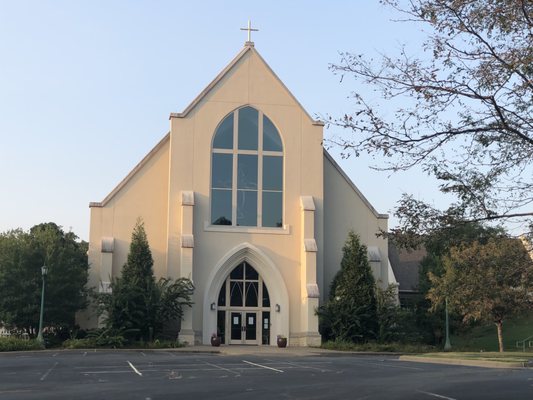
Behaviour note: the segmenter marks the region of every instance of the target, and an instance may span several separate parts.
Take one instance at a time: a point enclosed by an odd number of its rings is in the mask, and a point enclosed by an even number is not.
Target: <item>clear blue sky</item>
[[[353,78],[342,82],[328,70],[328,64],[339,61],[338,51],[347,51],[369,54],[397,52],[401,43],[408,43],[413,54],[421,54],[420,44],[423,37],[419,27],[390,21],[395,17],[376,0],[342,1],[192,1],[34,0],[0,1],[0,232],[19,227],[27,229],[38,223],[53,221],[87,240],[89,232],[89,202],[102,200],[169,130],[168,113],[182,111],[240,50],[247,34],[239,30],[249,20],[261,30],[252,36],[257,49],[311,115],[324,114],[340,115],[351,110],[349,93],[356,88]],[[403,191],[442,206],[443,198],[436,192],[436,183],[417,171],[392,175],[371,171],[368,167],[373,161],[367,157],[345,160],[335,157],[379,212],[390,212]],[[325,131],[326,138],[336,132],[331,129]]]

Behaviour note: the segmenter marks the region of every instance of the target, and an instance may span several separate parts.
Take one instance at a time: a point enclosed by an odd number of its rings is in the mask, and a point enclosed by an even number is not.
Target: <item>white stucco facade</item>
[[[194,306],[187,311],[181,326],[180,339],[192,343],[208,343],[213,332],[223,333],[226,343],[239,343],[238,332],[232,324],[242,324],[242,343],[274,345],[277,334],[287,336],[290,345],[316,345],[320,343],[315,309],[324,298],[330,282],[340,266],[343,245],[349,230],[354,230],[372,251],[371,263],[375,277],[384,285],[394,281],[388,264],[386,239],[375,237],[379,229],[387,230],[387,215],[379,215],[322,147],[323,124],[312,119],[259,55],[252,43],[247,42],[242,51],[183,112],[170,114],[170,131],[124,180],[101,202],[90,204],[91,214],[89,256],[91,285],[105,291],[111,276],[117,276],[126,259],[132,230],[138,217],[143,219],[154,260],[154,271],[157,276],[192,278],[195,286]],[[258,226],[216,225],[212,221],[213,137],[223,119],[244,107],[250,107],[270,120],[281,138],[283,163],[282,225],[274,227],[261,227],[261,200],[258,200]],[[228,277],[238,265],[252,266],[260,277],[250,284],[264,296],[268,291],[268,301],[253,307],[235,307],[221,297],[221,288],[227,283],[229,289],[236,287]],[[84,314],[77,319],[80,325],[88,327],[96,324],[95,316]],[[258,157],[268,157],[259,144]]]

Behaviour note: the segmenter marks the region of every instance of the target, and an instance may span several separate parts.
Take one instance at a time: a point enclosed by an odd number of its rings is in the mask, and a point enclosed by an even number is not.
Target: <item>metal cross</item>
[[[248,20],[248,24],[247,28],[240,28],[240,30],[243,30],[248,31],[248,37],[247,41],[250,42],[251,42],[251,32],[254,31],[258,31],[260,30],[251,27],[251,22],[252,21]]]

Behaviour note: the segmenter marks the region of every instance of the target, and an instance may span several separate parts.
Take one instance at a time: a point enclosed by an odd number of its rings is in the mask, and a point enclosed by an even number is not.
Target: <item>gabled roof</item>
[[[120,183],[100,202],[90,202],[88,207],[104,207],[125,185],[134,177],[136,173],[144,167],[159,150],[162,147],[169,141],[170,137],[170,132],[168,132],[156,146],[140,161]]]
[[[253,42],[246,42],[244,47],[236,56],[217,76],[189,105],[182,113],[171,113],[169,118],[185,118],[235,66],[245,55],[251,52],[257,56],[264,64],[273,76],[287,92],[314,124],[324,126],[323,122],[313,119],[301,104],[280,79],[256,50]],[[157,152],[170,138],[170,131],[131,171],[101,202],[91,202],[88,207],[102,207],[106,205],[135,175]]]
[[[418,292],[420,264],[427,254],[425,248],[421,247],[415,250],[407,250],[399,248],[395,245],[393,241],[389,240],[388,249],[388,257],[395,276],[399,284],[399,292]]]
[[[373,206],[348,176],[342,169],[334,159],[324,147],[323,151],[326,158],[333,166],[345,180],[365,205],[369,208],[376,218],[381,219],[388,219],[390,215],[378,213],[376,209]]]
[[[252,53],[258,57],[265,65],[269,71],[280,84],[300,107],[313,123],[314,124],[324,126],[323,122],[318,120],[314,120],[301,104],[275,73],[261,56],[255,48],[253,42],[246,42],[244,47],[236,56],[215,78],[185,109],[182,113],[171,113],[169,118],[185,118],[209,93],[236,65],[247,53]]]

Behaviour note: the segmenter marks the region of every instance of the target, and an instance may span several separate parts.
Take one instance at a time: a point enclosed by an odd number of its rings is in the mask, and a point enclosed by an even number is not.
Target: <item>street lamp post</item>
[[[448,304],[448,300],[446,296],[445,301],[445,329],[446,339],[444,347],[444,350],[447,351],[451,350],[452,347],[450,342],[449,333],[449,323]]]
[[[41,267],[42,277],[42,284],[41,303],[40,310],[39,329],[37,339],[40,343],[44,343],[42,332],[43,330],[43,322],[44,306],[45,286],[46,276],[48,271],[48,267],[44,265]]]

